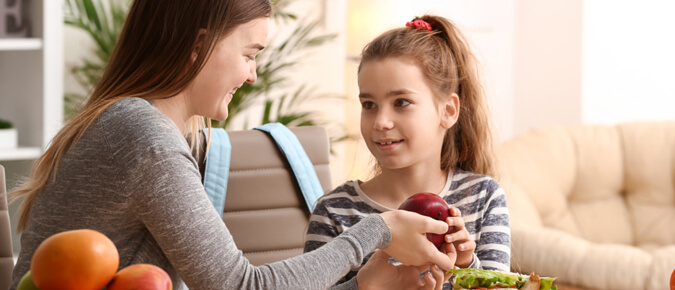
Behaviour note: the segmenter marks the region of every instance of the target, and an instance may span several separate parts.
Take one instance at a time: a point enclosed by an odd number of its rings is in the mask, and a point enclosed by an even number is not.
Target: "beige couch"
[[[646,122],[606,126],[584,125],[533,130],[502,144],[497,148],[498,173],[497,178],[505,189],[512,221],[512,270],[527,273],[534,271],[544,276],[556,276],[560,282],[578,286],[585,289],[668,289],[669,278],[675,267],[675,122]]]

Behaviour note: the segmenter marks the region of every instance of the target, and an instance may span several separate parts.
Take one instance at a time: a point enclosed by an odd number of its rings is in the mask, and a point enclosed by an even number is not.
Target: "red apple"
[[[410,211],[433,218],[437,220],[445,221],[450,213],[450,208],[446,201],[439,196],[432,193],[423,192],[421,193],[417,193],[411,196],[400,205],[399,209]],[[427,233],[427,239],[433,243],[439,250],[444,243],[444,235]],[[452,233],[453,228],[450,226],[446,234]]]
[[[148,264],[135,264],[126,267],[117,272],[106,288],[108,290],[130,290],[134,289],[157,290],[172,290],[172,284],[170,276],[162,269],[154,265]]]

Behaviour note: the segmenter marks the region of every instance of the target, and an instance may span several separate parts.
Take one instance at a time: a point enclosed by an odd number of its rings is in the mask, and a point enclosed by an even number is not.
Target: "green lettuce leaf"
[[[529,278],[529,276],[512,273],[507,273],[478,269],[456,269],[454,270],[450,270],[446,273],[453,273],[453,281],[454,289],[459,289],[488,288],[492,287],[499,288],[507,288],[515,286],[518,288],[522,287]],[[540,290],[557,290],[556,286],[552,285],[556,278],[540,277]]]

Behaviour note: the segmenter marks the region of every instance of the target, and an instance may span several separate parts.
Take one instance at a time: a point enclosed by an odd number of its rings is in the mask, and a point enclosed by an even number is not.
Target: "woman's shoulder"
[[[114,136],[131,141],[152,140],[158,141],[167,138],[172,140],[176,137],[180,137],[184,140],[181,133],[172,121],[147,100],[133,97],[123,99],[113,104],[104,111],[99,118],[98,122],[102,129],[106,131],[108,136]]]
[[[158,124],[166,123],[166,121],[170,119],[163,114],[147,100],[134,97],[119,100],[111,105],[100,115],[99,119],[106,124],[129,127],[144,127],[155,126]]]
[[[119,152],[128,151],[134,151],[138,153],[142,151],[150,152],[169,151],[189,152],[189,147],[178,127],[165,115],[161,112],[148,101],[140,98],[125,98],[109,106],[99,117],[94,124],[109,146]]]

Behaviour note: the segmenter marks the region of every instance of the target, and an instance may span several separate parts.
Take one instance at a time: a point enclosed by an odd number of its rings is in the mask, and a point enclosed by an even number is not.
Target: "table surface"
[[[559,290],[583,290],[585,289],[581,288],[574,286],[562,284],[557,284],[556,282],[557,288]]]

